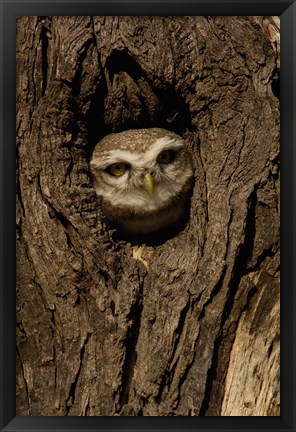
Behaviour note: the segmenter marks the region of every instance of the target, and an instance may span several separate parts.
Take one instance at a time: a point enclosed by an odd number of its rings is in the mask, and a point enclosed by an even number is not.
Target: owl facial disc
[[[107,135],[96,145],[90,163],[90,167],[97,195],[101,198],[102,208],[110,224],[120,230],[129,233],[151,233],[165,229],[178,221],[182,216],[191,192],[193,175],[192,157],[190,149],[182,138],[173,132],[159,128],[128,130],[123,132]]]

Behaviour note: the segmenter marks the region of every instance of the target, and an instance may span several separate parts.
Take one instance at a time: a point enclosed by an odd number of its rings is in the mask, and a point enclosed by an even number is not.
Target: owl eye
[[[122,163],[118,162],[120,163],[115,163],[111,165],[107,168],[107,172],[112,175],[117,177],[121,176],[127,171],[128,167],[128,165],[124,163]]]
[[[157,159],[158,162],[162,164],[169,164],[173,162],[174,161],[176,156],[176,152],[172,150],[163,150],[159,155]]]

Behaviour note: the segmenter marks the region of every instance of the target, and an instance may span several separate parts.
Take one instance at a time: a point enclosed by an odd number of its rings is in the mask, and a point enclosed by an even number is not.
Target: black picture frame
[[[227,0],[188,0],[112,1],[85,1],[81,0],[57,1],[0,0],[1,22],[1,99],[0,103],[1,121],[1,152],[0,185],[1,194],[0,209],[0,226],[1,328],[0,423],[1,431],[115,431],[162,431],[166,430],[181,431],[191,430],[240,431],[295,431],[295,405],[295,321],[293,315],[295,308],[295,231],[295,145],[296,141],[295,126],[295,58],[296,6],[295,1],[277,0]],[[69,15],[240,15],[279,15],[281,19],[281,171],[281,259],[282,272],[281,293],[281,417],[273,417],[112,417],[16,417],[15,412],[15,273],[15,103],[15,24],[16,16],[23,16]]]

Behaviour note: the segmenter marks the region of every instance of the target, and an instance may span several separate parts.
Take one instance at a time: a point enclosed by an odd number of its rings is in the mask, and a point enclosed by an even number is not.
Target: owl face
[[[130,215],[142,217],[141,223],[144,223],[143,216],[151,217],[158,213],[159,221],[162,217],[160,213],[164,208],[169,208],[172,203],[177,207],[178,201],[183,202],[180,195],[185,186],[193,175],[190,151],[181,137],[172,132],[157,128],[150,129],[130,130],[116,134],[112,134],[105,137],[96,145],[90,164],[94,180],[97,195],[101,197],[107,208],[115,213],[124,211],[125,219]],[[174,219],[172,213],[170,218]]]

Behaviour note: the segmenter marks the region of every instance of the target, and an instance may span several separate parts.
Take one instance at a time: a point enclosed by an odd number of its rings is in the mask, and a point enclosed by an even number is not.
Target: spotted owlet
[[[130,236],[147,235],[171,228],[180,222],[184,217],[192,186],[193,172],[191,152],[181,137],[170,131],[159,128],[150,128],[148,129],[129,130],[108,135],[101,140],[95,147],[90,163],[90,167],[97,195],[101,198],[102,208],[109,223],[120,232]]]

